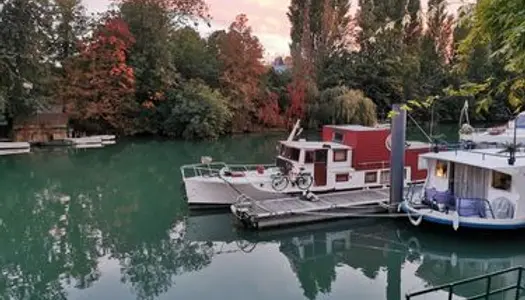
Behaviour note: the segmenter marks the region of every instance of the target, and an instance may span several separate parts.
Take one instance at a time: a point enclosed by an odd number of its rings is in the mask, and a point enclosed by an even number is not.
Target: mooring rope
[[[411,115],[412,114],[407,113],[407,114],[412,121],[413,121],[416,126],[423,134],[428,140],[428,141],[432,143],[433,142],[432,139],[423,129],[418,123]]]
[[[328,216],[335,217],[368,217],[372,218],[377,217],[385,217],[394,218],[405,217],[408,215],[405,213],[398,213],[376,214],[371,214],[349,213],[340,213],[320,212],[292,212],[292,214],[299,215],[303,214],[306,215]]]

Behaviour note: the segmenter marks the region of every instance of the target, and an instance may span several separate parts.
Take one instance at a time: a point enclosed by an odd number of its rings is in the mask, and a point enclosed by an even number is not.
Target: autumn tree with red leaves
[[[240,14],[230,26],[227,33],[219,37],[218,42],[219,54],[219,58],[222,68],[222,73],[220,77],[220,83],[225,94],[229,96],[234,113],[232,124],[234,131],[245,131],[250,129],[248,126],[251,122],[257,107],[255,100],[260,92],[260,83],[262,75],[267,71],[262,63],[263,53],[263,48],[257,37],[252,34],[252,30],[248,23],[248,17],[244,14]]]
[[[95,29],[93,37],[83,42],[80,55],[72,58],[64,65],[66,74],[59,97],[64,103],[67,111],[71,118],[81,124],[88,122],[95,125],[93,130],[107,130],[125,133],[133,133],[136,128],[133,122],[136,110],[136,106],[133,98],[135,90],[135,78],[133,69],[126,64],[127,52],[134,42],[134,38],[130,33],[127,25],[121,18],[109,18]]]

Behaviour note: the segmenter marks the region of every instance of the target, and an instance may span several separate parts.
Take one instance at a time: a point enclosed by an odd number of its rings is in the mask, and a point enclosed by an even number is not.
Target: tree
[[[359,124],[367,126],[371,126],[377,123],[377,117],[376,106],[372,100],[364,95],[363,91],[350,89],[344,86],[340,86],[327,89],[321,93],[319,102],[314,104],[309,107],[309,114],[311,118],[317,121],[317,126],[325,124]]]
[[[492,56],[503,62],[504,70],[514,74],[499,83],[495,90],[492,78],[487,78],[485,82],[475,86],[477,91],[481,91],[482,94],[492,94],[494,90],[498,91],[507,90],[510,104],[514,107],[520,107],[523,103],[522,99],[525,94],[525,79],[523,75],[525,71],[525,32],[525,15],[521,12],[525,11],[525,2],[518,0],[511,0],[507,1],[499,0],[479,0],[472,13],[464,15],[471,28],[466,37],[461,43],[458,49],[459,70],[466,71],[472,53],[481,46],[487,46],[491,48]],[[479,108],[488,109],[492,100],[490,96],[479,102]],[[468,84],[466,88],[460,89],[459,93],[463,94],[473,92]]]
[[[86,34],[88,27],[88,19],[86,15],[86,10],[80,0],[55,0],[56,4],[54,14],[58,23],[54,29],[53,52],[58,62],[62,62],[78,52],[78,44],[83,36]]]
[[[228,100],[218,90],[212,89],[199,81],[191,80],[180,89],[170,89],[166,95],[166,101],[159,108],[164,120],[162,128],[162,133],[168,136],[175,137],[181,137],[187,139],[214,139],[229,131],[228,125],[231,119],[232,115],[228,107]]]
[[[266,71],[264,66],[261,61],[263,57],[263,48],[258,39],[252,33],[251,27],[247,25],[248,19],[245,14],[240,14],[230,26],[228,32],[219,39],[219,59],[222,69],[220,77],[220,83],[223,90],[230,99],[234,114],[232,122],[233,130],[238,131],[250,130],[247,126],[253,121],[251,119],[254,115],[254,100],[260,92],[260,81],[263,75]]]
[[[192,79],[202,79],[209,85],[218,88],[219,86],[218,80],[219,74],[219,65],[215,49],[209,46],[206,40],[202,38],[196,30],[188,26],[183,28],[176,30],[171,37],[173,63],[181,77],[187,80]]]
[[[294,65],[298,64],[297,60],[302,59],[310,63],[310,66],[314,80],[323,80],[319,77],[323,72],[326,60],[331,56],[334,55],[346,47],[348,42],[347,38],[351,20],[349,15],[350,1],[346,0],[292,0],[287,15],[291,25],[291,43],[290,47],[291,53],[295,53],[294,57]]]
[[[141,113],[142,128],[144,132],[156,133],[158,128],[159,124],[154,122],[154,107],[165,98],[157,97],[177,83],[178,77],[171,50],[170,37],[173,29],[191,20],[208,17],[208,8],[203,0],[116,0],[123,20],[127,22],[136,41],[130,51],[129,62],[135,71],[136,81],[136,101],[146,109]]]
[[[0,12],[0,107],[4,108],[4,113],[10,123],[17,116],[30,114],[39,107],[45,106],[48,101],[49,72],[50,64],[44,59],[51,55],[49,38],[52,34],[52,4],[47,0],[28,1],[20,0],[4,0]]]
[[[121,18],[109,18],[95,29],[93,37],[85,42],[80,55],[71,59],[65,66],[66,75],[60,97],[66,105],[68,112],[74,120],[85,126],[86,122],[95,128],[87,128],[96,131],[112,130],[124,133],[133,133],[136,129],[134,122],[137,106],[133,98],[135,91],[135,79],[133,69],[126,62],[128,52],[134,41],[126,23]]]
[[[257,116],[258,120],[262,125],[270,127],[280,127],[285,123],[281,115],[281,110],[279,104],[279,95],[275,93],[271,92],[265,92],[260,100],[259,105],[257,112]]]

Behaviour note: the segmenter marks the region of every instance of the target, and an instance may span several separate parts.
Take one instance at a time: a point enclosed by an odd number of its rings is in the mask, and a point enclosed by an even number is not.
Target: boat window
[[[294,161],[298,161],[299,159],[300,154],[300,150],[295,148],[288,148],[287,154],[286,158],[287,158]]]
[[[438,177],[446,178],[447,176],[448,167],[448,163],[443,161],[439,161],[439,159],[436,163],[435,172],[435,176]]]
[[[377,172],[375,171],[371,172],[366,172],[365,175],[365,183],[376,183],[377,181]]]
[[[283,146],[282,146],[280,155],[286,158],[295,161],[299,161],[300,151],[299,149]]]
[[[314,161],[315,156],[315,152],[313,151],[306,151],[305,154],[305,163],[313,163]]]
[[[380,183],[383,184],[388,184],[390,181],[390,170],[383,170],[385,171],[381,171],[380,179]]]
[[[347,159],[347,150],[334,150],[333,153],[333,161],[336,162],[345,162]]]
[[[511,183],[512,179],[511,175],[495,171],[492,171],[492,187],[496,189],[504,190],[509,191],[511,188]]]
[[[525,115],[519,115],[516,120],[516,127],[519,128],[525,128]]]
[[[344,137],[342,133],[338,132],[334,132],[333,134],[332,141],[338,143],[343,143],[343,141]]]
[[[336,174],[336,182],[345,182],[349,180],[349,174],[347,173],[343,173],[345,174]]]
[[[327,150],[317,150],[315,153],[315,162],[320,163],[326,163],[327,161]]]

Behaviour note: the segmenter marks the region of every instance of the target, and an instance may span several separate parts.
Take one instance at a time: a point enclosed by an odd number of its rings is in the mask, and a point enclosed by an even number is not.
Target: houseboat
[[[407,211],[410,222],[415,225],[425,222],[449,225],[456,230],[460,228],[489,229],[499,230],[514,229],[525,227],[525,171],[525,158],[523,154],[524,148],[512,153],[506,149],[489,148],[485,149],[445,151],[425,153],[420,156],[420,168],[429,170],[421,195],[408,195],[398,209]]]
[[[307,191],[321,193],[356,189],[379,188],[388,186],[390,178],[390,126],[328,125],[323,127],[321,141],[307,141],[303,139],[296,140],[299,123],[297,123],[287,139],[279,142],[275,163],[267,165],[229,165],[223,162],[213,163],[211,157],[205,157],[201,164],[187,165],[181,167],[184,191],[190,205],[199,206],[231,205],[243,197],[255,200],[275,199]],[[418,155],[431,151],[428,143],[408,142],[406,146],[405,159],[405,183],[423,183],[426,177],[426,170],[418,170]]]

